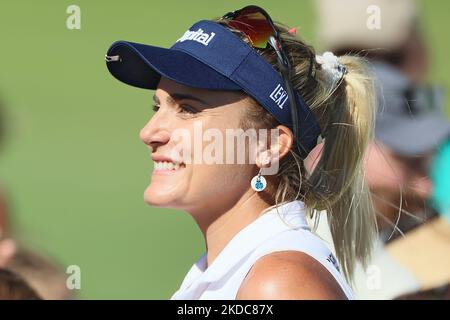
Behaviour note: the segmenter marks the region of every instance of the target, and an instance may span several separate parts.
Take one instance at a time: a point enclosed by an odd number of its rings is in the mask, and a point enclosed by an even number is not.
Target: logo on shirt
[[[330,254],[327,258],[326,260],[331,263],[332,263],[335,268],[340,272],[339,266],[336,259],[333,255],[334,254]]]
[[[195,41],[204,45],[207,46],[214,37],[216,33],[212,32],[209,34],[205,32],[200,28],[196,31],[187,30],[182,37],[177,40],[176,42],[192,41]]]
[[[277,105],[281,109],[283,109],[283,107],[288,98],[288,94],[287,93],[281,85],[282,84],[278,84],[277,86],[270,95],[270,97]]]

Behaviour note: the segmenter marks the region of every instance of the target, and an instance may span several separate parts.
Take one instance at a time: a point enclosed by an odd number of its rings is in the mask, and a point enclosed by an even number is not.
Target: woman
[[[317,57],[313,49],[297,38],[294,31],[273,23],[265,11],[258,7],[251,6],[227,14],[218,20],[197,22],[169,49],[122,41],[113,44],[106,55],[107,67],[114,76],[125,83],[142,88],[154,89],[155,114],[141,131],[141,139],[149,148],[155,164],[150,184],[145,191],[144,198],[149,205],[181,209],[192,215],[204,235],[207,250],[192,267],[172,299],[352,299],[352,293],[344,277],[350,280],[355,259],[366,260],[374,230],[374,220],[361,169],[362,156],[372,132],[372,116],[374,108],[372,82],[359,58],[345,56],[338,59],[330,53]],[[326,210],[340,266],[325,244],[312,233],[306,221],[306,216],[316,217],[317,210]],[[221,145],[229,131],[240,132],[258,128],[258,140],[269,129],[277,134],[254,146],[247,140],[244,145]],[[303,161],[321,138],[321,155],[311,172],[307,172]],[[235,160],[234,153],[244,150],[245,161],[223,161],[224,158]],[[198,126],[208,131],[208,138],[198,142]],[[206,154],[220,160],[213,162],[203,159]],[[217,142],[212,149],[210,141]]]

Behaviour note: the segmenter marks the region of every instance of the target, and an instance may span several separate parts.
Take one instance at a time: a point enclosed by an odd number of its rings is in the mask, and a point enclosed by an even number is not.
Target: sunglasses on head
[[[253,48],[266,49],[268,45],[273,48],[277,56],[278,66],[284,82],[289,98],[293,129],[294,139],[296,145],[300,153],[303,153],[302,148],[298,143],[298,119],[295,92],[291,80],[291,65],[280,40],[280,35],[268,13],[263,9],[257,6],[247,6],[241,9],[226,14],[221,18],[228,20],[228,25],[233,28],[243,33],[248,39]]]

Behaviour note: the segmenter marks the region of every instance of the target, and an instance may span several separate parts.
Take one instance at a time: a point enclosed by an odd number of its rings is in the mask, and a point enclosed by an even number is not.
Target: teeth
[[[155,161],[154,164],[154,170],[177,170],[180,168],[180,164],[178,163],[168,162],[164,161],[160,162]]]

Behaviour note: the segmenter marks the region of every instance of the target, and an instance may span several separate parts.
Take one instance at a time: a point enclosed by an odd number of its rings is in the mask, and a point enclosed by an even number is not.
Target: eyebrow
[[[199,98],[189,94],[179,93],[171,93],[167,98],[168,102],[171,103],[176,102],[180,100],[191,100],[196,101],[204,105],[211,105],[207,102]],[[153,95],[153,99],[155,103],[160,103],[160,102],[159,98],[155,95]]]

